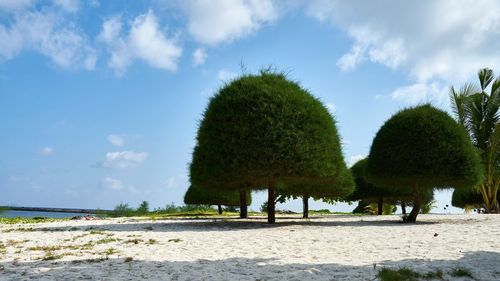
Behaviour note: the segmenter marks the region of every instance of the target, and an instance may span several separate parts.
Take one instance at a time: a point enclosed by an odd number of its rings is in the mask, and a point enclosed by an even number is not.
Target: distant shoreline
[[[60,208],[38,207],[25,207],[5,206],[1,206],[0,210],[23,211],[40,212],[49,212],[64,213],[95,214],[99,214],[113,212],[112,210],[91,209],[69,208]]]

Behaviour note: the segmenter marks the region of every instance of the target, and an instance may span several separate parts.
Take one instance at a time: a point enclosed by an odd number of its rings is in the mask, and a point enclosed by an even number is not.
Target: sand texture
[[[407,267],[421,273],[438,270],[443,270],[445,280],[500,280],[500,215],[420,215],[416,224],[401,224],[399,216],[331,216],[306,220],[288,217],[278,217],[276,225],[268,226],[264,219],[148,220],[133,218],[122,218],[93,221],[67,221],[51,223],[0,225],[0,280],[220,280],[377,280],[377,272],[384,267],[394,268]],[[449,271],[458,267],[469,269],[473,277],[453,278]]]

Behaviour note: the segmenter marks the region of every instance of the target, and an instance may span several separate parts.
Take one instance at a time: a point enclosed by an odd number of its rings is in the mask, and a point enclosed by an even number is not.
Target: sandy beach
[[[264,218],[260,219],[148,220],[137,218],[121,218],[92,221],[66,221],[49,223],[0,225],[0,239],[4,247],[0,251],[0,280],[181,280],[377,280],[378,269],[407,267],[422,273],[439,269],[443,271],[445,280],[500,280],[500,215],[472,215],[421,215],[417,224],[401,224],[399,216],[348,216],[334,215],[306,221],[289,217],[279,217],[276,225],[267,225]],[[449,273],[455,267],[462,267],[471,271],[473,278],[452,278]]]

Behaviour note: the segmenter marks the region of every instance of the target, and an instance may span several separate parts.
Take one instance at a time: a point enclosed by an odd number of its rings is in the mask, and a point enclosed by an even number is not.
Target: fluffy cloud
[[[117,151],[115,152],[110,152],[106,153],[105,161],[102,164],[103,167],[112,168],[116,168],[120,169],[127,168],[139,165],[147,159],[148,154],[144,152],[124,151]]]
[[[108,47],[111,57],[107,64],[118,74],[123,74],[128,66],[131,64],[134,59],[140,59],[153,67],[172,71],[176,71],[179,58],[182,53],[182,49],[176,43],[176,39],[167,38],[160,29],[157,18],[152,11],[148,11],[148,13],[138,16],[131,23],[129,31],[126,35],[122,35],[122,21],[121,17],[116,16],[105,21],[103,24],[101,32],[97,39],[105,43]]]
[[[95,65],[97,57],[96,51],[90,46],[85,36],[79,31],[69,22],[60,15],[48,9],[41,11],[22,10],[16,13],[9,25],[4,25],[0,24],[0,61],[11,59],[24,50],[34,50],[48,57],[57,65],[63,68],[67,68],[82,67],[89,70],[93,69]]]
[[[123,189],[124,185],[123,185],[122,181],[109,177],[105,177],[107,178],[102,179],[101,185],[105,188],[113,190],[119,190]]]
[[[202,0],[181,1],[182,8],[187,13],[187,31],[199,42],[210,45],[215,45],[224,42],[229,42],[246,36],[256,31],[264,24],[274,22],[278,17],[278,10],[275,3],[270,0],[251,0],[247,1],[241,0],[220,0],[216,1]]]
[[[500,68],[500,56],[497,51],[500,46],[500,2],[484,0],[467,0],[458,2],[451,0],[435,1],[429,0],[409,2],[405,1],[382,1],[368,2],[359,0],[349,1],[335,1],[318,0],[307,2],[306,9],[309,15],[321,21],[330,22],[344,30],[353,41],[351,49],[337,61],[337,65],[344,70],[350,70],[367,61],[380,64],[393,69],[404,70],[416,84],[395,91],[393,97],[400,97],[405,92],[414,96],[407,99],[422,100],[415,97],[415,90],[423,90],[425,98],[439,99],[442,93],[434,83],[451,83],[468,79],[481,67]]]
[[[229,81],[233,79],[237,76],[237,74],[231,71],[225,69],[221,69],[223,70],[218,71],[217,75],[217,79],[221,81],[225,82]]]
[[[53,155],[54,151],[54,148],[50,147],[46,146],[48,147],[43,147],[39,152],[41,155],[45,156],[49,156]]]
[[[32,5],[33,1],[34,0],[0,0],[0,11],[8,11],[6,12],[18,10]]]
[[[111,144],[115,146],[123,146],[125,143],[125,141],[123,137],[119,135],[113,134],[109,134],[111,135],[108,135],[107,139],[109,142]]]
[[[205,61],[207,57],[206,51],[202,48],[199,48],[195,50],[192,55],[193,64],[195,67],[200,65],[204,64]]]
[[[392,100],[400,101],[406,104],[414,105],[415,104],[424,103],[443,104],[448,101],[448,96],[449,90],[448,86],[435,82],[431,83],[419,83],[408,86],[398,88],[391,94]]]

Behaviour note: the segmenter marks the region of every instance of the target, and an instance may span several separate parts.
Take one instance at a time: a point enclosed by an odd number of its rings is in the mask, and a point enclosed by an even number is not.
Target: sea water
[[[54,212],[50,212],[28,211],[21,211],[7,210],[5,211],[0,211],[0,217],[7,218],[23,217],[27,218],[36,217],[60,218],[65,218],[77,216],[83,216],[88,214],[80,213],[72,213]]]

